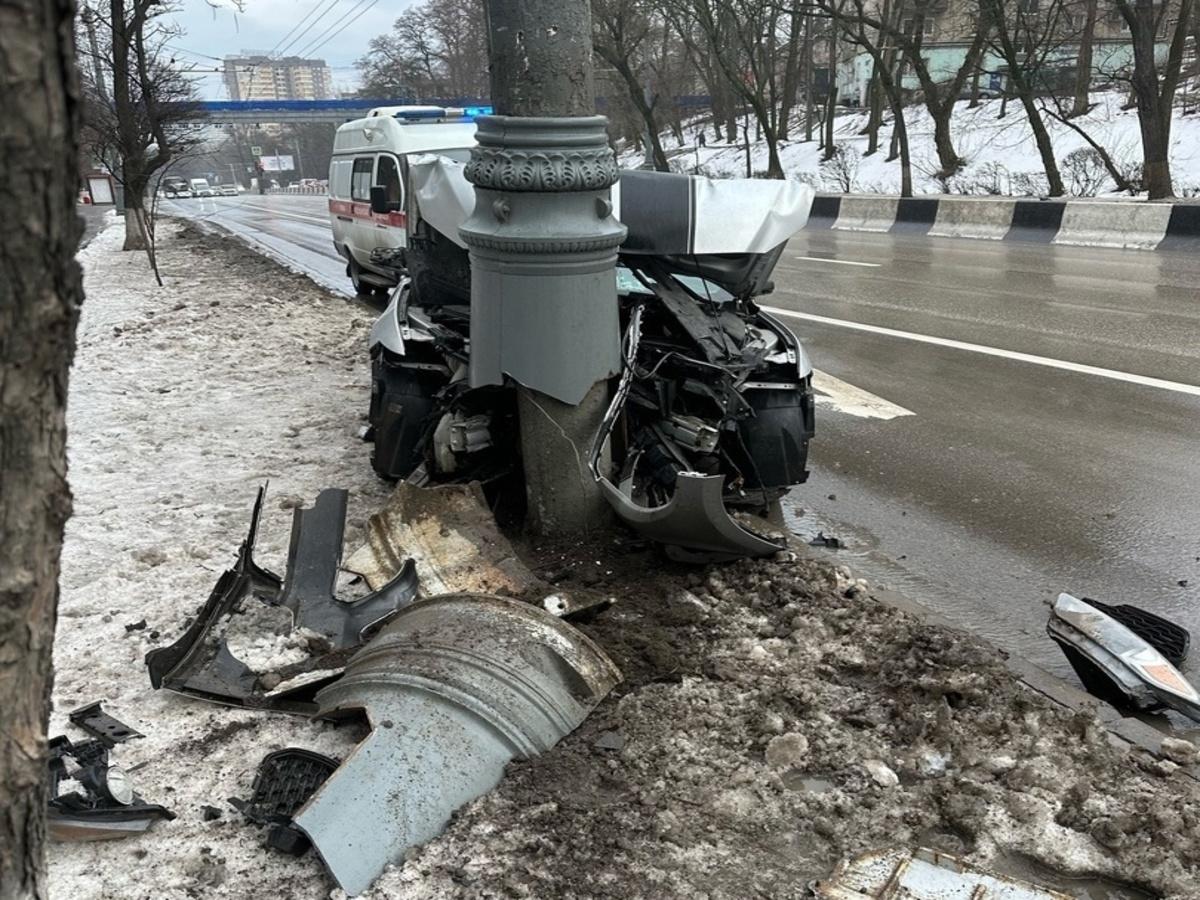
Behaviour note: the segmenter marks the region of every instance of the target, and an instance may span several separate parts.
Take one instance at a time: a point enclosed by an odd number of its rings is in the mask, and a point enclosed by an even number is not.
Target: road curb
[[[1141,750],[1160,757],[1162,740],[1171,736],[1134,717],[1124,715],[1115,708],[1026,659],[1002,651],[984,638],[917,601],[892,589],[871,585],[868,590],[871,598],[887,607],[913,616],[924,625],[968,635],[994,648],[1010,673],[1028,689],[1067,711],[1095,714],[1108,731],[1112,742],[1120,748]],[[835,554],[814,550],[795,536],[788,541],[788,548],[802,558],[831,565],[839,565]],[[1200,783],[1200,764],[1179,768],[1180,773]]]
[[[1156,756],[1161,755],[1161,744],[1163,739],[1171,736],[1134,717],[1122,715],[1118,710],[1031,662],[996,649],[1011,674],[1027,688],[1066,710],[1094,713],[1109,732],[1112,740],[1119,746],[1142,749]],[[968,634],[980,640],[985,640],[920,603],[892,590],[872,586],[870,593],[873,598],[891,608],[908,613],[927,625]],[[1200,781],[1200,765],[1181,767],[1181,772],[1196,781]]]
[[[885,195],[817,194],[805,230],[832,230],[880,232],[1126,249],[1197,252],[1200,248],[1200,202],[1184,201],[1169,203],[1143,201],[1073,200],[1045,200],[1002,197],[940,196],[904,198]]]

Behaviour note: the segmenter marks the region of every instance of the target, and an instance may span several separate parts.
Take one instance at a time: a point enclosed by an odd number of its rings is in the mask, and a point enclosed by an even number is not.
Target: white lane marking
[[[837,259],[805,256],[795,256],[794,259],[815,262],[837,264],[864,267],[881,267],[882,264],[876,263]]]
[[[856,417],[885,420],[915,414],[911,411],[822,371],[814,369],[812,375],[812,385],[817,394],[815,398],[817,403]]]
[[[765,306],[761,308],[773,314],[925,343],[1074,372],[1196,396],[1200,396],[1200,386],[1172,381],[1099,367],[950,339],[937,337],[777,308]]]

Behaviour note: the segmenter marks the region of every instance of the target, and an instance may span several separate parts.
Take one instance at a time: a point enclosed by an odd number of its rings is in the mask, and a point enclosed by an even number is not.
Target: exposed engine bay
[[[639,172],[623,175],[624,215],[630,233],[620,251],[615,289],[622,332],[622,371],[613,400],[587,462],[618,517],[645,536],[665,544],[673,557],[698,560],[767,555],[782,545],[740,518],[740,513],[763,514],[794,485],[805,482],[808,445],[814,430],[811,366],[797,339],[783,324],[757,307],[754,299],[773,290],[770,277],[784,246],[782,241],[765,250],[714,253],[666,252],[696,247],[695,233],[682,240],[661,234],[663,197],[702,179]],[[395,268],[401,277],[390,304],[372,331],[373,386],[370,413],[374,467],[381,476],[415,483],[477,481],[493,492],[521,478],[514,386],[469,384],[470,324],[470,267],[465,247],[419,215],[410,219],[410,246],[374,260]],[[439,209],[439,222],[445,230],[465,211]],[[681,199],[693,224],[698,218],[694,191]],[[441,198],[454,164],[438,163]],[[778,207],[765,210],[763,215],[778,217]]]

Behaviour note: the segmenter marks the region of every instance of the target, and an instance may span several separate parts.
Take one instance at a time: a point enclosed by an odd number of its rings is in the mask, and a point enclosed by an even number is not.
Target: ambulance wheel
[[[363,278],[363,269],[352,256],[347,266],[347,272],[352,282],[353,287],[356,293],[360,295],[368,295],[374,293],[377,289],[376,285],[370,283]]]

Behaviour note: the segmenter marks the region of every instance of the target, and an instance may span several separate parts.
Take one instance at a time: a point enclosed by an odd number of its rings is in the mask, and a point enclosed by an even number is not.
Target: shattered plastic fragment
[[[277,576],[254,563],[253,551],[265,496],[265,486],[259,489],[247,538],[241,546],[235,567],[223,573],[195,621],[175,643],[149,652],[145,658],[152,685],[219,703],[297,713],[313,712],[312,696],[324,682],[337,677],[345,660],[366,634],[416,595],[415,574],[412,565],[402,565],[376,592],[347,603],[339,600],[332,594],[341,555],[346,493],[335,489],[322,491],[313,508],[295,510],[286,586]],[[219,630],[252,597],[271,606],[284,606],[292,612],[296,627],[309,629],[322,636],[334,652],[279,670],[274,690],[254,671],[233,655]],[[299,677],[315,669],[325,674],[319,679]],[[288,690],[277,689],[280,682],[292,685]]]
[[[103,710],[101,701],[97,701],[68,713],[69,721],[109,747],[132,739],[144,737],[144,735],[112,717]]]
[[[306,749],[287,748],[266,755],[260,763],[253,782],[251,799],[245,801],[231,798],[230,803],[242,813],[247,820],[257,825],[269,827],[268,845],[293,855],[301,855],[310,845],[307,837],[294,826],[292,817],[338,767],[338,761]]]
[[[324,636],[335,650],[358,645],[368,633],[417,596],[417,572],[411,560],[401,563],[393,576],[372,593],[349,602],[340,601],[334,595],[341,559],[348,492],[340,489],[322,490],[311,509],[297,508],[294,514],[286,577],[279,603],[293,612],[295,627],[308,629]]]
[[[110,840],[145,832],[157,821],[174,819],[176,815],[162,806],[147,803],[135,792],[125,770],[109,764],[109,750],[113,743],[101,737],[74,744],[65,736],[57,736],[49,742],[48,769],[49,795],[47,825],[50,839],[64,842]],[[80,790],[58,791],[69,780],[79,786]],[[87,711],[100,704],[93,704]]]

